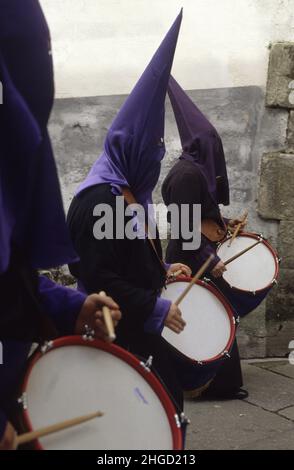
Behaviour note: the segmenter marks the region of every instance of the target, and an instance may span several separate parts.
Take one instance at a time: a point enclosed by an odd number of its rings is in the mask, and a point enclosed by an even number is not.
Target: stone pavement
[[[249,391],[249,396],[246,400],[218,401],[185,401],[185,412],[192,422],[188,428],[186,448],[192,450],[222,449],[227,450],[256,449],[263,450],[294,449],[294,366],[285,359],[273,359],[263,360],[242,360],[242,366],[244,381],[244,387]]]

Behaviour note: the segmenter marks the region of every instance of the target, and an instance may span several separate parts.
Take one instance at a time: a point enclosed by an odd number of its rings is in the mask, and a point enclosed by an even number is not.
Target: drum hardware
[[[184,412],[182,412],[180,416],[180,421],[183,426],[183,424],[185,425],[189,425],[191,423],[190,419],[186,416]]]
[[[236,317],[234,317],[234,321],[236,325],[239,325],[240,323],[240,317],[238,316]]]
[[[199,366],[203,366],[203,361],[196,361]]]
[[[226,350],[225,349],[222,353],[223,356],[229,359],[231,358],[231,357],[230,353]]]
[[[144,369],[148,372],[151,372],[151,369],[153,360],[153,356],[149,356],[149,357],[145,363],[143,361],[141,362],[140,363]]]
[[[53,345],[53,341],[47,341],[41,346],[40,350],[41,349],[42,354],[46,354],[52,347]]]
[[[273,285],[277,285],[278,283],[277,279],[273,279],[272,283]]]
[[[94,339],[95,332],[89,325],[85,324],[84,327],[85,332],[83,336],[82,335],[83,340],[88,341],[93,341]]]
[[[277,262],[280,264],[282,261],[282,257],[278,257],[280,258],[277,258]]]
[[[175,414],[174,417],[176,424],[177,428],[181,428],[181,422],[179,417],[178,414]]]
[[[23,410],[27,410],[28,406],[27,401],[27,394],[24,392],[18,399],[17,401],[19,405],[20,405]]]

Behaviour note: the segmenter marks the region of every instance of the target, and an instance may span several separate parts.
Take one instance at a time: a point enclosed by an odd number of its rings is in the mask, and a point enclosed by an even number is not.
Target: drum
[[[99,341],[74,336],[58,339],[49,343],[47,348],[37,352],[34,356],[25,377],[22,393],[22,401],[24,405],[23,420],[28,431],[34,430],[93,412],[102,411],[104,416],[41,438],[36,443],[36,448],[49,450],[54,449],[104,450],[161,449],[182,449],[182,437],[180,420],[167,393],[159,381],[146,365],[120,347]]]
[[[186,368],[182,364],[178,372],[180,376],[184,390],[190,391],[192,396],[200,388],[208,384],[215,375],[224,360],[230,357],[230,352],[236,335],[236,318],[232,309],[220,292],[212,286],[203,281],[197,281],[190,291],[182,301],[179,306],[186,324],[184,331],[178,334],[165,327],[163,331],[163,337],[182,355],[186,356]],[[168,284],[162,294],[162,298],[169,299],[174,303],[190,282],[190,278],[181,278]]]
[[[219,244],[217,251],[218,256],[224,262],[260,240],[260,243],[227,265],[227,271],[223,274],[223,278],[219,280],[211,278],[213,283],[215,283],[236,310],[240,316],[244,316],[257,307],[277,282],[279,271],[279,259],[274,249],[262,236],[252,233],[245,233],[241,232],[235,239],[230,246],[230,237]]]

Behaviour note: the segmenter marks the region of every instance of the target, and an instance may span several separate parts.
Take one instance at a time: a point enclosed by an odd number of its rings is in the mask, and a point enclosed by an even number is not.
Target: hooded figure
[[[166,259],[168,263],[172,263],[178,260],[189,265],[194,275],[211,254],[215,256],[210,265],[205,276],[217,276],[219,267],[223,264],[216,252],[216,243],[208,238],[204,232],[204,218],[212,227],[217,226],[222,239],[226,232],[226,224],[221,215],[218,204],[229,205],[229,187],[222,143],[217,131],[174,79],[171,76],[168,91],[178,128],[182,147],[182,152],[179,159],[171,169],[164,181],[162,187],[162,195],[166,205],[175,204],[181,209],[181,204],[189,204],[189,217],[190,230],[195,230],[192,218],[193,212],[192,208],[193,204],[201,204],[201,210],[202,228],[200,248],[196,250],[183,250],[183,238],[169,240]],[[205,394],[213,397],[244,398],[248,395],[246,391],[239,389],[242,385],[242,376],[237,343],[235,342],[231,355],[231,359],[225,362]],[[234,293],[225,291],[225,295],[236,310],[236,304],[233,299]],[[214,283],[223,291],[222,278],[212,277]]]
[[[165,99],[182,16],[181,12],[170,29],[136,85],[126,100],[110,127],[105,140],[103,153],[93,166],[85,180],[79,187],[68,212],[68,222],[75,248],[80,258],[80,263],[70,266],[71,272],[79,279],[79,285],[89,293],[97,291],[99,285],[119,303],[123,314],[117,333],[117,342],[131,351],[146,357],[154,356],[154,364],[181,409],[182,405],[182,391],[174,370],[169,348],[160,335],[171,306],[171,302],[160,298],[160,292],[166,280],[166,270],[160,261],[162,254],[159,238],[153,239],[156,250],[147,239],[120,237],[116,236],[117,227],[115,223],[118,215],[117,202],[125,188],[130,189],[136,201],[145,207],[152,201],[152,192],[159,178],[161,162],[165,154],[164,133]],[[113,237],[95,237],[92,230],[98,222],[99,204],[107,204],[110,211],[107,216],[108,223],[113,216]],[[122,207],[123,213],[128,204],[123,200]]]
[[[162,194],[164,202],[167,206],[173,203],[178,204],[201,204],[201,218],[214,221],[225,234],[226,228],[218,206],[220,204],[229,205],[229,188],[224,153],[221,139],[216,130],[179,85],[174,78],[170,77],[168,92],[178,127],[182,148],[182,152],[179,159],[169,172],[162,185]],[[167,261],[177,258],[188,264],[195,273],[203,263],[211,254],[216,255],[209,267],[211,271],[220,261],[216,254],[215,246],[210,244],[206,238],[202,236],[199,250],[182,250],[182,239],[171,240],[167,250]],[[190,219],[190,230],[194,228]]]
[[[49,31],[38,0],[0,0],[0,77],[3,102],[0,106],[0,300],[0,339],[4,362],[0,367],[0,450],[3,431],[8,429],[7,418],[11,413],[11,403],[23,374],[31,343],[51,338],[57,335],[69,335],[75,333],[76,323],[86,298],[84,294],[56,284],[43,276],[38,276],[36,268],[48,268],[77,260],[77,256],[73,249],[66,224],[57,174],[47,129],[48,120],[53,102],[54,90]],[[15,401],[12,408],[15,412]]]
[[[197,107],[183,90],[171,75],[169,83],[168,92],[174,113],[178,128],[183,152],[180,159],[194,163],[202,174],[206,181],[208,190],[211,197],[216,204],[229,205],[229,185],[227,175],[226,165],[222,142],[218,133],[214,127]]]
[[[98,184],[109,183],[114,194],[121,194],[120,187],[129,187],[138,203],[145,205],[152,202],[151,196],[159,178],[161,162],[165,153],[164,137],[165,103],[166,93],[182,15],[180,13],[139,80],[109,128],[104,144],[104,150],[100,158],[96,161],[85,180],[79,187],[76,193],[78,195],[87,188]]]

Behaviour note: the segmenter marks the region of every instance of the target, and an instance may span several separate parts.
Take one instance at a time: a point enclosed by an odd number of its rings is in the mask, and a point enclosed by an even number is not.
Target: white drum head
[[[31,370],[26,390],[27,395],[28,415],[34,430],[69,419],[101,410],[105,416],[39,439],[44,449],[85,449],[89,450],[134,449],[173,449],[173,438],[170,424],[165,410],[159,398],[147,381],[132,367],[121,359],[105,351],[99,349],[77,345],[71,345],[53,349],[38,360]]]
[[[276,270],[276,263],[274,254],[264,242],[262,242],[226,266],[228,270],[224,273],[223,277],[228,284],[236,288],[253,292],[264,289],[270,285],[275,278]],[[225,261],[232,257],[246,248],[252,245],[257,241],[256,239],[245,235],[238,236],[233,242],[231,246],[229,246],[229,240],[225,241],[219,248],[217,253],[221,260]]]
[[[232,328],[229,315],[220,300],[207,288],[201,285],[195,284],[180,304],[179,307],[186,324],[184,331],[179,334],[174,333],[169,328],[164,328],[163,335],[166,340],[181,352],[193,360],[202,361],[206,361],[216,357],[226,349],[231,335]],[[163,289],[162,297],[171,301],[175,301],[187,286],[187,282],[179,281],[167,285],[167,290]]]

